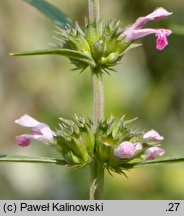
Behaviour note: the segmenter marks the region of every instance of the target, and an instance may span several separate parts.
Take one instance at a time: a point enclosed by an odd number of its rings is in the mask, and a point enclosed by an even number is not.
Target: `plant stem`
[[[100,11],[99,0],[88,0],[88,7],[89,19],[90,23],[98,23],[100,19]]]
[[[91,166],[91,177],[90,194],[90,200],[102,200],[103,198],[104,179],[104,168],[103,163],[102,163],[95,158],[93,159]]]
[[[101,74],[100,73],[96,73],[92,72],[93,91],[93,117],[94,129],[96,130],[97,127],[99,122],[103,120],[104,116],[104,94],[103,79]]]
[[[94,134],[100,121],[102,121],[104,117],[104,99],[103,80],[101,74],[98,72],[95,73],[94,68],[92,71],[93,92],[93,114],[94,132]],[[91,176],[90,195],[90,200],[99,200],[103,199],[104,176],[104,164],[100,161],[98,159],[95,154],[95,147],[94,150],[94,156],[93,160],[91,164]],[[96,147],[96,142],[95,145]]]
[[[103,83],[102,74],[99,68],[98,67],[96,68],[91,68],[92,75],[93,91],[93,114],[94,132],[94,136],[99,123],[99,122],[103,120],[104,116],[104,94]],[[93,160],[90,167],[91,169],[91,174],[90,195],[90,199],[93,200],[99,200],[103,199],[103,195],[104,177],[104,166],[103,162],[99,161],[99,160],[95,154],[97,142],[94,145],[94,155]],[[88,0],[89,16],[89,23],[96,27],[100,19],[100,13],[99,0]]]

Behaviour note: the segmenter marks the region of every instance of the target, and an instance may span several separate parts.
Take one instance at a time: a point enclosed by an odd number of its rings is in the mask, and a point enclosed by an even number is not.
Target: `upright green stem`
[[[89,19],[90,23],[95,23],[99,22],[100,18],[100,11],[99,0],[88,0],[88,7]]]
[[[95,133],[97,127],[99,122],[103,120],[104,116],[104,96],[103,81],[102,76],[98,68],[91,68],[92,73],[93,93],[93,113],[94,133]],[[90,199],[93,200],[98,200],[103,199],[103,195],[104,177],[104,164],[100,161],[99,160],[95,154],[96,144],[95,142],[94,152],[94,156],[93,160],[91,164],[91,174],[90,195]],[[89,23],[93,25],[94,26],[96,26],[100,19],[100,13],[99,0],[88,0],[89,16]]]
[[[95,131],[97,126],[99,122],[99,121],[103,120],[104,116],[104,94],[103,79],[101,74],[100,73],[96,73],[98,74],[92,72],[93,91],[93,119],[94,127]]]
[[[103,80],[101,74],[93,69],[92,72],[93,92],[93,114],[94,132],[95,132],[99,122],[103,120],[104,116],[104,97]],[[104,178],[104,165],[96,156],[94,151],[94,155],[95,155],[91,164],[91,176],[90,195],[90,199],[93,200],[99,200],[103,199]]]
[[[90,193],[90,200],[102,200],[103,198],[104,179],[104,164],[97,160],[99,159],[95,158],[93,159],[91,166],[91,176]]]

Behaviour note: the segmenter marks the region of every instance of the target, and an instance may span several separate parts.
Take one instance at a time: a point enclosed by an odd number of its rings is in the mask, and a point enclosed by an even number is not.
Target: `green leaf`
[[[67,25],[67,24],[71,24],[72,26],[72,21],[59,9],[53,5],[44,0],[23,0],[26,2],[30,4],[35,7],[46,16],[52,20],[58,25],[61,27],[63,27]]]
[[[87,55],[74,50],[64,49],[48,49],[46,50],[40,50],[24,52],[16,53],[12,53],[9,55],[16,56],[25,56],[42,55],[60,55],[68,57],[72,59],[78,60],[88,64],[93,67],[97,66],[91,57]]]
[[[134,168],[135,167],[140,167],[154,165],[164,164],[179,163],[184,162],[184,157],[178,157],[176,158],[168,158],[157,160],[146,161],[138,163],[134,163],[132,164]]]
[[[30,163],[47,164],[51,164],[67,166],[76,166],[71,164],[71,165],[66,163],[66,161],[60,159],[45,157],[36,157],[20,156],[16,156],[4,155],[0,155],[0,162],[15,162],[19,163],[21,162],[26,163]]]

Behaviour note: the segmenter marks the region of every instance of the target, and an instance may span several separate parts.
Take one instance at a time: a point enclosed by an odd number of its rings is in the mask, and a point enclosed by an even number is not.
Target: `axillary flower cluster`
[[[31,129],[31,133],[17,136],[17,141],[18,145],[24,147],[29,145],[32,140],[39,141],[43,143],[47,143],[52,146],[57,148],[66,164],[70,166],[84,166],[91,163],[94,157],[109,170],[119,173],[124,173],[124,170],[132,168],[137,164],[145,160],[154,160],[156,156],[161,156],[165,153],[164,149],[160,147],[161,142],[164,138],[157,132],[153,130],[145,132],[135,127],[132,120],[125,120],[124,116],[118,120],[113,117],[99,121],[95,126],[93,121],[82,117],[74,116],[73,120],[69,120],[60,118],[58,128],[54,131],[46,124],[38,121],[28,115],[24,115],[16,120],[15,123]],[[159,8],[147,16],[138,18],[135,23],[127,28],[123,32],[119,30],[119,23],[112,22],[104,24],[103,22],[95,23],[87,22],[83,32],[77,23],[75,27],[68,26],[64,29],[59,29],[60,38],[58,48],[69,57],[76,69],[83,70],[90,66],[92,73],[99,73],[99,77],[105,72],[109,73],[113,66],[120,62],[126,51],[138,45],[132,43],[138,39],[154,33],[156,37],[156,48],[161,51],[167,46],[168,42],[167,38],[172,32],[167,29],[161,29],[143,28],[150,21],[155,21],[163,19],[172,14],[163,8]]]
[[[157,133],[154,129],[146,132],[141,131],[133,126],[131,126],[135,119],[126,121],[124,116],[118,120],[117,120],[112,117],[99,123],[98,127],[94,133],[94,124],[89,120],[75,116],[73,121],[60,118],[60,122],[58,130],[52,131],[48,125],[38,121],[28,115],[24,115],[15,121],[17,124],[31,129],[29,134],[24,134],[17,136],[17,142],[19,146],[24,147],[28,146],[31,141],[37,141],[49,144],[57,149],[61,153],[63,158],[69,166],[83,166],[91,163],[94,156],[98,158],[108,170],[112,170],[119,173],[124,169],[132,168],[134,164],[142,161],[143,160],[154,160],[156,156],[161,156],[165,153],[164,149],[160,147],[160,143],[164,138]]]
[[[158,8],[153,12],[146,16],[138,18],[134,24],[128,27],[122,32],[120,29],[120,22],[109,22],[105,23],[100,21],[97,23],[91,23],[86,20],[86,26],[83,32],[77,23],[75,27],[69,25],[64,29],[58,28],[57,34],[59,35],[57,47],[59,48],[63,48],[78,52],[79,56],[81,54],[85,55],[85,59],[74,58],[70,58],[71,62],[75,65],[76,69],[83,71],[89,66],[92,68],[99,68],[100,73],[105,72],[109,73],[111,71],[112,67],[119,63],[125,53],[129,50],[138,46],[138,44],[134,44],[135,40],[142,38],[151,34],[155,34],[156,38],[156,50],[162,50],[168,45],[168,41],[167,37],[172,33],[171,30],[163,29],[143,28],[150,21],[156,21],[167,18],[168,16],[172,14],[163,8]]]

